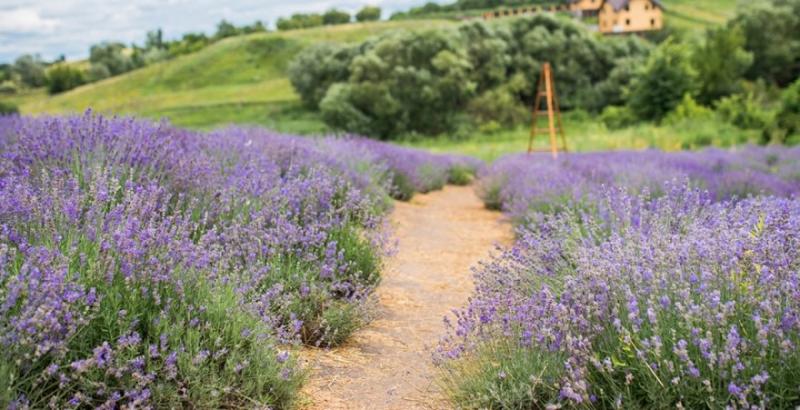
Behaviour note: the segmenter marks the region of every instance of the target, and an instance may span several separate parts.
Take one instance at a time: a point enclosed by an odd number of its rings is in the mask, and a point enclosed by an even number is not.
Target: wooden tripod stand
[[[546,152],[551,152],[554,159],[558,157],[559,151],[567,152],[566,138],[563,127],[559,105],[552,76],[552,69],[550,63],[546,62],[543,66],[537,89],[537,92],[532,114],[532,127],[529,141],[528,152],[529,154],[535,151]],[[540,134],[549,134],[550,144],[550,149],[546,150],[533,150],[534,139]],[[539,117],[545,115],[548,117],[548,129],[538,129]],[[547,105],[546,114],[541,108],[542,97],[544,97]],[[557,133],[560,134],[562,146],[560,148],[557,141]]]

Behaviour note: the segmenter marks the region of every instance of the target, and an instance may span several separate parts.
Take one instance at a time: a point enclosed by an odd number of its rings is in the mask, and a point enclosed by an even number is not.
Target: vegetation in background
[[[86,80],[85,76],[82,70],[65,64],[58,64],[48,69],[46,73],[47,79],[47,86],[49,94],[55,94],[70,90],[84,84]]]
[[[523,119],[522,111],[532,103],[541,63],[547,59],[554,64],[562,103],[565,108],[593,108],[607,105],[606,96],[616,99],[624,82],[617,76],[609,76],[619,62],[628,66],[630,59],[643,58],[648,49],[647,45],[634,37],[611,38],[595,36],[573,21],[539,15],[535,17],[511,20],[499,26],[478,22],[464,24],[455,29],[443,29],[417,33],[395,33],[367,41],[344,52],[330,48],[310,48],[296,57],[291,77],[294,86],[310,107],[314,107],[320,95],[325,95],[319,104],[321,117],[333,128],[387,139],[410,133],[433,135],[453,132],[465,122],[462,114],[466,111],[476,114],[473,120],[507,125]],[[606,94],[593,91],[595,86],[610,91]],[[502,101],[499,107],[494,100]]]
[[[356,21],[361,22],[377,21],[381,19],[382,12],[381,8],[374,6],[364,6],[360,11],[356,13],[355,17]]]

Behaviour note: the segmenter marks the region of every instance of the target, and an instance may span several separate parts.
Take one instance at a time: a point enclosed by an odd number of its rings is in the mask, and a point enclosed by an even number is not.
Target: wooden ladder
[[[545,62],[542,67],[542,71],[537,88],[536,96],[532,114],[532,126],[528,148],[528,153],[537,152],[551,152],[554,159],[557,159],[559,151],[568,152],[567,147],[566,138],[563,126],[559,104],[552,75],[552,69],[549,62]],[[550,148],[543,150],[533,150],[534,138],[541,134],[549,134],[550,144]],[[548,129],[538,129],[538,123],[539,117],[546,115],[548,118]],[[542,96],[544,97],[547,105],[546,112],[541,109]],[[562,146],[559,148],[557,134],[560,134]]]

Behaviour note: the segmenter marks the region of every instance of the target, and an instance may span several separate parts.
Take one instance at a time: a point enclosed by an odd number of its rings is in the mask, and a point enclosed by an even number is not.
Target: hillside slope
[[[380,33],[396,29],[416,30],[457,24],[455,20],[425,19],[354,24],[281,32],[255,34],[226,39],[195,53],[153,65],[127,74],[84,86],[52,98],[38,91],[13,99],[24,114],[80,112],[90,108],[103,113],[130,114],[156,119],[167,117],[176,125],[194,128],[209,128],[228,123],[252,123],[287,132],[302,133],[324,132],[326,128],[316,113],[303,109],[287,77],[286,69],[293,56],[307,46],[320,41],[355,42]],[[669,21],[676,27],[696,29],[722,23],[734,14],[737,0],[664,0]]]
[[[416,29],[437,27],[456,23],[445,21],[426,21],[424,25],[413,21],[400,21],[345,25],[284,32],[262,33],[226,39],[195,53],[146,67],[127,74],[84,86],[58,96],[26,99],[21,106],[21,111],[26,114],[79,112],[89,108],[103,113],[132,114],[157,119],[168,116],[175,125],[197,128],[205,128],[226,123],[255,123],[282,130],[302,133],[322,131],[325,127],[315,116],[302,108],[286,74],[287,67],[293,56],[307,46],[316,42],[356,42],[380,33],[395,29]]]

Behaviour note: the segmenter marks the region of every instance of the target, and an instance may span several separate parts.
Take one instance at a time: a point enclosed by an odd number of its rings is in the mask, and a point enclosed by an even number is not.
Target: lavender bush
[[[800,201],[791,197],[797,191],[796,166],[797,151],[749,148],[735,152],[709,151],[698,153],[662,154],[657,152],[573,155],[558,162],[520,157],[507,158],[483,173],[483,197],[504,208],[519,224],[516,245],[476,269],[476,290],[468,305],[458,311],[437,351],[436,360],[443,366],[445,385],[459,408],[793,408],[800,403],[800,220]]]
[[[228,129],[202,134],[131,119],[109,119],[89,114],[64,118],[0,117],[0,395],[0,406],[12,408],[143,407],[163,408],[288,407],[303,377],[286,346],[298,342],[328,347],[341,342],[361,323],[365,300],[377,283],[386,240],[384,219],[393,171],[383,158],[391,157],[389,146],[376,150],[355,139],[307,139],[276,135],[257,129]],[[424,161],[448,163],[431,156]]]
[[[523,223],[529,217],[539,212],[555,212],[566,206],[590,206],[607,187],[622,186],[633,191],[648,189],[653,195],[658,195],[667,181],[688,179],[692,185],[707,190],[719,200],[761,194],[787,196],[800,192],[800,149],[746,147],[733,151],[711,149],[699,152],[664,153],[659,151],[570,154],[561,157],[556,162],[542,155],[514,155],[502,158],[480,174],[479,192],[487,207],[506,210],[514,220]]]

